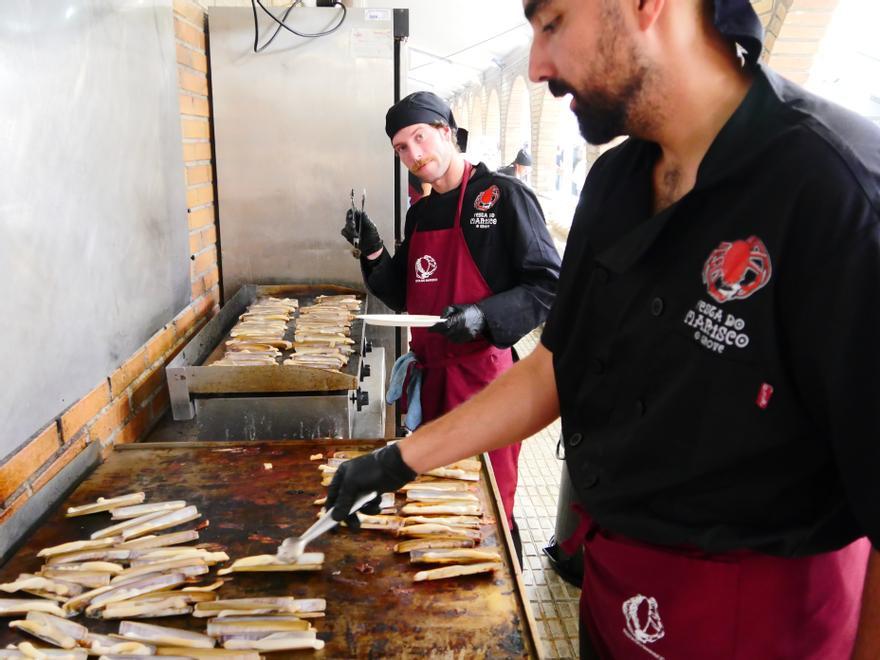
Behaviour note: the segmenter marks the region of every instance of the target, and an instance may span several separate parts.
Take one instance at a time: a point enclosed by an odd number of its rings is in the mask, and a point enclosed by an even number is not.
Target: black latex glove
[[[333,507],[332,518],[340,522],[344,520],[350,527],[356,530],[360,528],[360,522],[356,514],[348,514],[356,499],[362,495],[374,490],[380,495],[360,509],[365,513],[374,515],[379,513],[381,493],[394,492],[414,479],[417,475],[403,460],[399,449],[396,444],[383,447],[370,453],[342,463],[337,469],[328,490],[325,508]]]
[[[471,341],[481,336],[486,327],[486,319],[481,309],[475,304],[455,305],[445,308],[442,315],[444,320],[430,327],[429,331],[445,335],[448,340],[455,343],[465,343]]]
[[[340,234],[353,246],[357,233],[358,222],[360,227],[360,241],[359,248],[364,256],[375,253],[383,247],[383,243],[376,227],[365,212],[349,209],[346,214],[346,222]]]

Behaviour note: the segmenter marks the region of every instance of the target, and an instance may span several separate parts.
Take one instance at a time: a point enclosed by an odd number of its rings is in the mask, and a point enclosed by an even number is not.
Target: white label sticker
[[[391,21],[391,9],[365,9],[364,16],[366,21]]]

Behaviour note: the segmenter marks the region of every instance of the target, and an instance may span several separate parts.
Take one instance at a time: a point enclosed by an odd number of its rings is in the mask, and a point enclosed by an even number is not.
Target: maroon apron
[[[735,660],[842,660],[850,658],[857,628],[862,591],[870,545],[865,537],[835,552],[797,558],[780,558],[749,551],[710,555],[703,552],[655,546],[621,537],[599,528],[577,504],[583,522],[574,536],[561,547],[569,554],[584,539],[584,575],[579,614],[596,652],[603,658],[643,660],[647,658]]]
[[[454,224],[450,229],[412,232],[409,244],[406,307],[410,314],[440,315],[448,305],[477,303],[493,294],[470,254],[461,227],[461,213],[466,187],[472,171],[471,163],[465,161],[464,175],[460,187]],[[483,337],[464,344],[451,343],[443,335],[420,328],[413,328],[411,346],[422,371],[421,400],[423,422],[428,422],[455,408],[512,366],[513,362],[511,349],[498,349]],[[517,466],[520,447],[518,443],[489,453],[491,462],[509,524],[511,523],[517,479]]]

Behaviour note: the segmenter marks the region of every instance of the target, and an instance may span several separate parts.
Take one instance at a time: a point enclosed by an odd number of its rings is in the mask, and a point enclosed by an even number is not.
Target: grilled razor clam
[[[134,518],[128,519],[92,533],[90,538],[94,539],[98,539],[112,536],[121,535],[124,530],[164,515],[163,512],[152,512]]]
[[[154,548],[164,548],[200,539],[198,530],[185,530],[161,535],[149,535],[119,543],[116,547],[120,549],[140,550]]]
[[[410,490],[454,491],[468,491],[470,488],[469,484],[464,483],[459,480],[449,480],[419,477],[415,480],[401,487],[399,490],[406,492]]]
[[[324,561],[324,553],[316,552],[308,552],[302,554],[295,563],[286,563],[278,559],[276,555],[258,555],[238,559],[229,567],[217,571],[217,575],[224,575],[235,572],[311,571],[321,569]]]
[[[437,536],[445,538],[464,539],[472,539],[478,542],[481,538],[481,531],[460,527],[453,527],[437,524],[418,524],[401,527],[397,532],[399,536],[417,537],[417,538]]]
[[[42,549],[37,553],[37,557],[48,557],[61,554],[66,554],[77,551],[107,548],[122,540],[121,537],[109,537],[100,539],[76,541],[62,544]]]
[[[63,581],[75,584],[87,589],[92,589],[108,585],[111,577],[109,573],[85,571],[69,571],[61,572],[51,568],[44,568],[39,571],[39,575],[55,580],[62,579]]]
[[[65,599],[77,595],[83,591],[82,587],[74,583],[51,579],[46,577],[23,573],[13,582],[0,584],[0,590],[10,593],[18,591],[23,591],[31,593],[38,592],[40,596],[56,599]]]
[[[71,648],[86,640],[89,632],[85,626],[45,612],[29,612],[25,620],[10,622],[9,626],[23,630],[42,640],[63,648]],[[73,644],[69,644],[69,640],[73,640]]]
[[[126,579],[151,573],[173,572],[186,567],[199,566],[207,568],[207,564],[203,558],[194,556],[175,559],[169,559],[140,565],[125,569],[111,580],[111,585],[125,581]]]
[[[481,468],[480,460],[473,458],[469,459],[466,459],[444,466],[445,468],[452,469],[462,470],[470,472],[479,472]]]
[[[195,660],[262,660],[262,656],[257,651],[245,650],[229,650],[220,648],[208,649],[191,649],[176,647],[162,647],[156,651],[159,656],[163,656],[184,655]]]
[[[443,491],[421,490],[411,489],[406,492],[406,496],[407,502],[470,502],[480,502],[479,497],[474,493],[467,491]]]
[[[326,464],[322,464],[318,466],[318,470],[324,473],[329,473],[331,474],[337,472],[337,466],[331,466]]]
[[[417,538],[397,543],[393,548],[395,553],[402,553],[411,552],[415,550],[422,550],[442,548],[465,548],[474,547],[475,541],[471,539],[426,538]]]
[[[32,611],[48,613],[63,617],[66,616],[65,610],[54,601],[47,599],[0,599],[0,617],[6,617],[24,615]]]
[[[183,592],[193,592],[208,593],[213,592],[220,588],[227,580],[219,579],[214,582],[207,585],[189,586],[181,588]]]
[[[117,508],[110,510],[112,520],[125,520],[142,516],[151,513],[172,511],[186,507],[186,502],[181,499],[176,501],[171,501],[148,503]]]
[[[446,525],[450,527],[461,527],[473,529],[479,529],[481,525],[481,518],[474,516],[408,516],[402,518],[404,525],[427,524],[437,524]]]
[[[438,468],[424,473],[425,475],[445,478],[458,479],[466,481],[479,481],[479,472],[474,472],[450,468]]]
[[[480,503],[452,502],[419,503],[413,502],[403,506],[400,512],[404,515],[461,515],[478,516],[482,514],[482,509]]]
[[[502,558],[497,552],[489,550],[477,549],[426,549],[422,550],[414,550],[410,552],[410,563],[423,563],[458,564],[489,562],[501,562]]]
[[[361,528],[366,529],[393,531],[397,531],[403,524],[403,518],[391,515],[371,515],[358,512],[357,514],[361,524]]]
[[[236,639],[223,640],[223,648],[236,650],[245,649],[269,652],[274,651],[309,649],[319,650],[324,648],[324,642],[316,638],[305,637],[296,633],[276,633],[256,640]]]
[[[82,562],[66,562],[54,564],[47,564],[41,569],[40,574],[44,576],[56,576],[64,579],[64,574],[76,574],[82,572],[93,572],[106,573],[114,576],[123,570],[123,566],[117,562],[99,561],[84,561]],[[129,551],[120,551],[120,554],[124,554],[128,555]]]
[[[142,503],[145,499],[145,493],[141,492],[137,492],[110,498],[99,497],[95,503],[72,507],[69,507],[66,513],[66,517],[75,517],[88,514],[105,511],[115,508]]]
[[[77,613],[87,606],[88,611],[94,612],[107,603],[125,600],[141,594],[171,588],[183,583],[187,577],[181,573],[175,573],[166,575],[152,575],[140,577],[119,585],[110,585],[84,593],[79,596],[68,601],[64,605],[64,609],[69,612]]]
[[[160,602],[139,602],[125,601],[108,605],[98,613],[99,617],[106,620],[118,619],[159,618],[169,616],[185,615],[191,613],[192,607],[186,604],[180,599],[172,599]]]
[[[114,637],[106,635],[89,632],[82,644],[92,655],[103,654],[149,655],[155,654],[157,650],[155,646],[138,642],[122,641]]]
[[[139,525],[124,529],[122,533],[123,538],[127,540],[151,532],[163,530],[172,527],[194,520],[202,516],[195,506],[188,506],[182,509],[163,514],[156,518],[153,518],[144,522]]]
[[[50,556],[46,561],[46,566],[57,566],[65,564],[76,564],[100,562],[103,563],[114,563],[110,560],[125,560],[129,558],[130,553],[128,550],[111,547],[109,548],[82,550]]]
[[[132,553],[131,567],[144,566],[162,561],[174,559],[181,559],[190,557],[202,559],[208,566],[229,560],[229,556],[223,551],[213,552],[200,548],[186,546],[168,549],[159,549],[143,551],[135,551],[138,553],[146,553],[138,555],[135,559],[135,552]]]
[[[263,617],[234,617],[209,619],[207,626],[207,634],[212,637],[229,636],[238,636],[250,633],[260,633],[267,634],[275,632],[306,630],[311,630],[312,626],[309,621],[293,616],[283,616],[277,617],[265,616]]]
[[[210,602],[196,603],[193,615],[198,618],[205,617],[217,617],[219,612],[223,611],[226,618],[233,612],[237,616],[250,616],[255,610],[264,613],[293,614],[300,618],[304,618],[308,614],[323,613],[326,609],[326,600],[318,598],[314,599],[298,599],[291,597],[257,597],[253,598],[227,599]]]
[[[458,564],[416,572],[413,578],[414,582],[442,579],[489,572],[493,572],[504,565],[498,562],[482,562],[484,563],[466,564]]]
[[[215,646],[214,640],[206,635],[191,631],[131,621],[122,621],[120,624],[118,637],[124,639],[159,645],[200,648],[211,648]]]
[[[86,660],[87,656],[87,652],[83,649],[76,648],[72,649],[58,649],[42,648],[36,647],[29,642],[22,642],[17,647],[24,657],[36,660]]]

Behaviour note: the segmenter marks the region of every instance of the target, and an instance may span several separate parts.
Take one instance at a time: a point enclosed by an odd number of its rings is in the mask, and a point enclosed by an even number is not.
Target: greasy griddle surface
[[[411,582],[417,568],[408,563],[408,556],[391,552],[396,537],[377,531],[352,532],[343,529],[319,538],[308,549],[326,553],[323,571],[312,573],[238,573],[218,590],[221,598],[268,596],[321,597],[327,600],[326,618],[312,620],[326,645],[321,652],[273,653],[271,658],[316,656],[328,658],[377,657],[524,657],[534,652],[507,551],[499,547],[505,565],[493,575],[481,575],[423,583]],[[319,461],[310,461],[308,456],[335,448],[372,448],[372,441],[301,442],[159,446],[135,445],[116,451],[55,510],[0,571],[0,582],[12,581],[20,572],[36,572],[42,563],[35,555],[42,548],[80,539],[111,523],[108,512],[70,519],[62,516],[67,507],[95,501],[99,497],[144,490],[148,501],[183,499],[198,506],[204,518],[161,533],[189,528],[204,520],[210,521],[198,541],[221,544],[231,558],[274,552],[280,540],[303,531],[314,521],[318,507],[312,502],[327,491],[320,484]],[[484,467],[480,494],[485,512],[482,547],[489,548],[505,543],[496,522],[497,511]],[[205,620],[187,616],[150,619],[145,622],[204,631]],[[116,632],[119,622],[74,618],[95,632]],[[25,639],[23,634],[6,628],[7,619],[0,619],[0,647]],[[375,571],[366,575],[355,568],[366,561]]]

